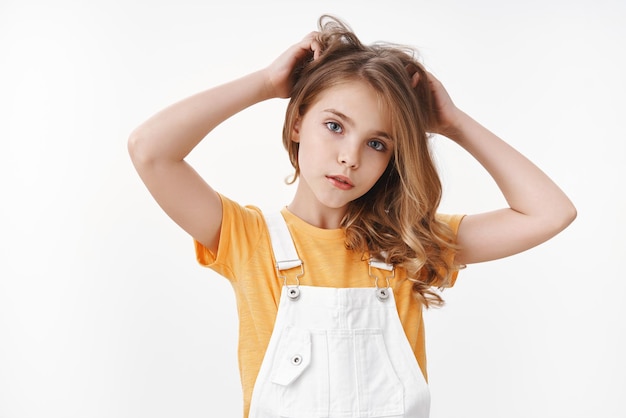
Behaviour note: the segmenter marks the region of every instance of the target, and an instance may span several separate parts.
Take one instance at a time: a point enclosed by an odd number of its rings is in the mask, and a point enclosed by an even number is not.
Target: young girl
[[[390,44],[363,45],[344,23],[324,15],[319,22],[319,29],[285,51],[274,63],[239,79],[192,96],[156,114],[130,135],[129,148],[133,163],[150,192],[170,217],[194,238],[198,261],[230,279],[235,291],[240,321],[239,361],[244,398],[244,417],[428,417],[429,397],[426,379],[422,307],[441,304],[441,297],[433,289],[452,286],[460,266],[509,256],[540,244],[565,228],[576,216],[575,208],[561,190],[537,167],[454,105],[441,83],[418,62],[410,49]],[[243,206],[214,191],[183,159],[216,125],[251,105],[272,98],[289,98],[282,138],[295,172],[296,190],[292,202],[275,213],[262,213],[255,206]],[[510,207],[479,215],[445,216],[437,213],[442,188],[429,151],[429,132],[444,135],[459,144],[478,160],[496,181]]]

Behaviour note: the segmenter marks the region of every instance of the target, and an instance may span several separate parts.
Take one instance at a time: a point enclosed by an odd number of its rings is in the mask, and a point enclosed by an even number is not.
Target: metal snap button
[[[288,297],[292,300],[294,300],[298,299],[300,295],[300,291],[298,287],[291,287],[287,289],[287,293]]]
[[[302,357],[299,355],[294,355],[291,359],[291,363],[296,366],[299,366],[302,362]]]
[[[380,301],[384,301],[389,298],[389,290],[386,288],[377,288],[376,291],[376,296]]]

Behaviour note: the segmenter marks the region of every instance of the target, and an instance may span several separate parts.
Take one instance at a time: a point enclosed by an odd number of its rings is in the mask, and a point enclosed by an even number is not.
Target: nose
[[[359,167],[360,159],[360,150],[358,145],[353,144],[349,144],[347,140],[339,150],[338,159],[339,163],[352,169],[355,169]]]

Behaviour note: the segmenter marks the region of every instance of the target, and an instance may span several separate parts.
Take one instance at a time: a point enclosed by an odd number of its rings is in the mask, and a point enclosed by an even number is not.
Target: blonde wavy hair
[[[390,133],[394,142],[393,155],[386,170],[378,181],[366,194],[350,203],[342,222],[346,235],[346,247],[351,250],[360,251],[405,269],[408,277],[413,283],[413,294],[426,306],[443,304],[441,296],[433,288],[449,285],[451,275],[457,268],[446,254],[454,250],[454,233],[435,217],[441,199],[442,187],[429,147],[428,128],[435,120],[434,98],[427,82],[427,73],[416,57],[418,52],[409,47],[387,43],[364,45],[347,25],[335,17],[323,14],[318,21],[321,52],[317,58],[307,57],[293,73],[294,83],[287,109],[283,131],[283,143],[288,152],[295,173],[290,182],[295,182],[299,175],[298,154],[299,144],[290,139],[296,122],[326,89],[350,81],[365,81],[375,89],[389,111],[392,129]],[[417,85],[413,87],[412,78],[416,72],[420,75]]]

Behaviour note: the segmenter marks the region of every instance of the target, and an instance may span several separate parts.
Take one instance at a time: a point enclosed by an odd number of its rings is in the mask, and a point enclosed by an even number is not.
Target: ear
[[[294,143],[299,143],[299,138],[301,122],[301,118],[297,117],[293,127],[291,137],[291,141],[296,142]]]

